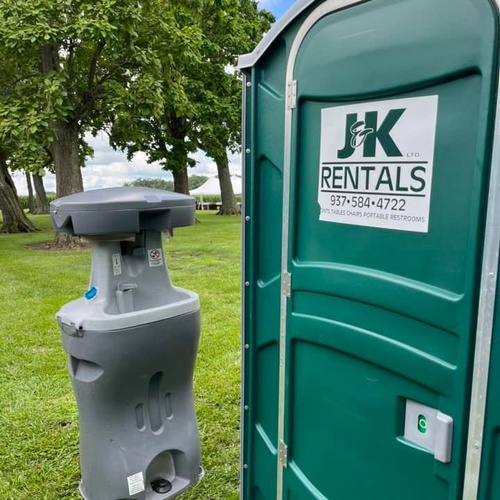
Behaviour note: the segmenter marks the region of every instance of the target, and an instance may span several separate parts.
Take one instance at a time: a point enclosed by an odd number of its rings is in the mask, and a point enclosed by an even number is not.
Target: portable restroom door
[[[467,450],[467,435],[492,146],[497,82],[497,15],[493,3],[485,0],[373,0],[364,3],[330,0],[319,5],[302,24],[289,54],[287,76],[289,92],[285,123],[285,191],[283,226],[283,284],[282,297],[278,498],[345,500],[454,500],[462,497]]]

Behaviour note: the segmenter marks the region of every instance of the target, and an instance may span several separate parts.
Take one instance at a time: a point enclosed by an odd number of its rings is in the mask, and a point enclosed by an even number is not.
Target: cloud
[[[94,158],[88,160],[86,166],[82,171],[84,190],[122,186],[128,181],[140,178],[157,178],[172,179],[172,174],[163,170],[158,163],[148,164],[145,153],[137,153],[132,160],[128,161],[125,154],[119,151],[115,151],[109,146],[105,134],[100,134],[96,137],[86,137],[95,152]],[[195,167],[189,169],[189,175],[201,175],[212,176],[217,174],[217,168],[215,162],[209,158],[202,152],[198,151],[193,156],[197,163]],[[14,172],[13,176],[19,195],[28,195],[28,193],[24,172]],[[230,170],[232,174],[241,174],[241,154],[229,154]],[[47,192],[56,192],[55,176],[47,173],[44,178],[44,184]]]

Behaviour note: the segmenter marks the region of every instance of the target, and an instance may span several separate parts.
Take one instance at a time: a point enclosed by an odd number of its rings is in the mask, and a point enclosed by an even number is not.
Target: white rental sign
[[[322,110],[318,198],[321,221],[349,224],[406,231],[423,232],[428,231],[438,96],[433,96],[381,101],[327,108]]]

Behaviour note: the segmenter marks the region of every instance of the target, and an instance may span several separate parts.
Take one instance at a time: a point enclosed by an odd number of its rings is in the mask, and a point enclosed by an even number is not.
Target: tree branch
[[[74,52],[77,45],[78,44],[75,44],[74,40],[70,40],[70,42],[68,50],[69,55],[68,58],[68,71],[72,71],[71,70],[73,64],[74,56]]]
[[[89,70],[88,81],[88,90],[91,91],[94,80],[96,75],[97,67],[98,60],[104,48],[105,44],[105,40],[100,40],[97,45],[92,58]]]

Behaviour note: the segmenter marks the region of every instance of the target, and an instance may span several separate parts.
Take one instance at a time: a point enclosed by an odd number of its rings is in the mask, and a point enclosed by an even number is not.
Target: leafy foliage
[[[226,154],[226,147],[236,151],[240,145],[241,83],[238,73],[232,70],[236,64],[238,55],[252,50],[274,19],[270,13],[258,10],[256,0],[201,0],[197,2],[189,2],[184,9],[178,9],[174,14],[177,24],[185,29],[189,26],[200,34],[199,57],[186,57],[176,60],[177,77],[161,79],[164,98],[162,113],[138,120],[134,113],[120,113],[113,122],[111,140],[115,147],[126,150],[129,157],[138,151],[146,151],[149,162],[159,161],[165,169],[175,172],[196,165],[190,155],[199,148],[205,150],[210,157],[215,158]],[[164,54],[160,61],[166,77],[171,75],[171,58]]]
[[[205,36],[202,49],[204,57],[197,70],[190,78],[189,93],[193,101],[197,103],[196,114],[196,123],[200,130],[199,139],[201,148],[216,161],[225,156],[227,148],[233,151],[239,150],[241,142],[241,81],[239,73],[232,70],[236,64],[238,55],[251,51],[275,19],[269,12],[258,10],[258,4],[253,0],[228,0],[223,11],[215,9],[216,3],[208,3],[206,12],[200,21],[201,28]]]
[[[21,206],[23,210],[28,210],[29,206],[29,201],[28,196],[24,195],[20,195],[18,198]],[[47,194],[47,199],[49,203],[53,201],[55,199],[55,195],[53,194]]]
[[[53,147],[60,138],[60,130],[74,124],[77,134],[72,140],[72,146],[80,151],[79,163],[90,152],[82,137],[87,130],[94,132],[110,126],[117,116],[131,114],[138,121],[163,114],[166,84],[168,88],[168,98],[181,107],[185,101],[182,83],[179,78],[178,62],[187,59],[197,58],[201,37],[199,28],[186,22],[178,23],[181,16],[187,17],[188,7],[196,6],[196,2],[146,0],[139,2],[123,0],[5,0],[0,5],[0,140],[12,143],[26,163],[35,165],[37,169],[46,162],[46,155],[58,156],[66,152]],[[66,163],[72,162],[69,151]]]
[[[124,184],[125,186],[134,187],[146,187],[165,190],[169,191],[173,191],[174,185],[172,180],[168,180],[160,178],[139,178],[132,181],[129,181]]]

